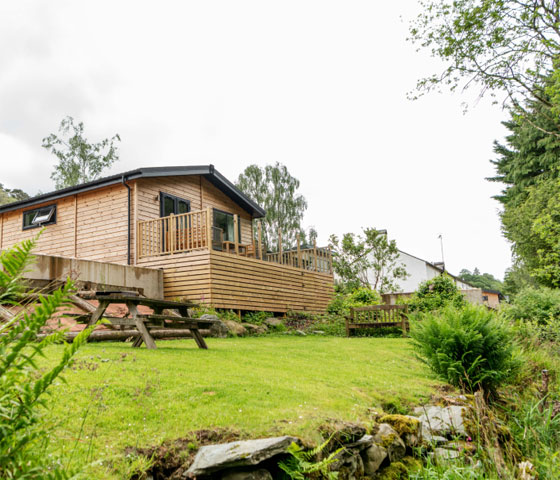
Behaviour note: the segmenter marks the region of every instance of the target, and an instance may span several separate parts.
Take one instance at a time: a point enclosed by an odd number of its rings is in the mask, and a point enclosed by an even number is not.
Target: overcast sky
[[[484,99],[463,115],[462,102],[467,98],[458,94],[431,94],[415,102],[406,99],[419,77],[441,70],[439,62],[419,53],[406,41],[408,20],[418,11],[417,1],[231,1],[43,1],[3,0],[0,4],[0,183],[32,193],[53,190],[50,174],[56,158],[40,147],[42,138],[55,131],[66,114],[84,122],[88,138],[94,142],[117,133],[121,134],[120,160],[108,174],[145,166],[212,164],[233,182],[247,165],[281,162],[301,181],[301,191],[309,202],[304,225],[317,227],[320,243],[325,244],[330,233],[358,232],[364,227],[385,228],[402,250],[433,262],[441,259],[438,235],[443,234],[446,265],[451,272],[477,267],[501,278],[510,261],[510,247],[501,234],[497,202],[491,199],[501,186],[484,180],[492,175],[493,141],[504,137],[505,112]]]

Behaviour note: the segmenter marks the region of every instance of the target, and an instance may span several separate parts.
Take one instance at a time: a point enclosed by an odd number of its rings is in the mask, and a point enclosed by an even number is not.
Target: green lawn
[[[209,350],[198,350],[192,340],[158,342],[158,350],[132,349],[130,344],[116,343],[87,344],[78,354],[75,366],[65,373],[66,382],[53,389],[50,418],[52,425],[51,448],[63,457],[71,455],[81,463],[88,459],[102,460],[121,455],[125,446],[148,446],[185,435],[189,431],[211,427],[231,427],[253,435],[289,433],[308,438],[314,428],[326,418],[367,419],[367,408],[379,407],[384,400],[397,399],[406,404],[416,404],[428,396],[435,381],[424,366],[415,359],[407,340],[398,338],[361,338],[267,336],[235,339],[208,339]],[[54,363],[63,349],[60,345],[48,349],[46,363]]]

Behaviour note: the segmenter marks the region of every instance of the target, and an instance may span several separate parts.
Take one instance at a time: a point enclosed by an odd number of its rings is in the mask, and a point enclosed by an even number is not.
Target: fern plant
[[[25,480],[30,479],[60,479],[69,478],[69,472],[51,468],[45,462],[42,452],[41,443],[47,436],[41,422],[44,409],[48,407],[45,395],[78,350],[86,341],[93,327],[84,330],[75,338],[73,343],[65,345],[61,358],[53,368],[45,372],[41,370],[36,362],[38,356],[44,356],[44,349],[53,343],[63,341],[64,332],[60,331],[48,335],[37,343],[37,337],[41,330],[56,311],[68,304],[68,298],[74,291],[73,283],[69,279],[65,285],[48,296],[39,296],[36,304],[22,311],[9,321],[0,326],[0,478]],[[32,261],[31,251],[36,243],[37,237],[32,240],[27,240],[0,255],[0,302],[15,304],[24,291],[23,276]]]
[[[300,446],[294,442],[288,447],[287,451],[291,456],[284,461],[279,462],[278,466],[293,480],[303,480],[308,478],[317,477],[327,478],[329,480],[336,480],[339,472],[329,471],[329,465],[336,461],[336,457],[344,448],[340,448],[321,460],[315,461],[318,455],[321,454],[329,443],[332,437],[330,437],[323,443],[311,450],[306,451]]]

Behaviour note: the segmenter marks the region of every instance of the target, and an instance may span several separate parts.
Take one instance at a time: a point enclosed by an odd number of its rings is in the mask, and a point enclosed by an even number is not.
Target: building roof
[[[233,200],[256,218],[264,217],[266,212],[251,199],[238,189],[227,179],[215,169],[213,165],[202,165],[198,166],[184,166],[150,167],[141,168],[101,178],[82,184],[39,195],[25,200],[14,202],[0,206],[0,213],[11,211],[36,205],[50,201],[120,183],[141,178],[200,175]]]

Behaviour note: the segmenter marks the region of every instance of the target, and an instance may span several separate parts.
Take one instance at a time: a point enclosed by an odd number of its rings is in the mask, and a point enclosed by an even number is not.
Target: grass
[[[359,338],[267,336],[230,339],[208,339],[209,351],[198,350],[192,340],[158,342],[158,350],[132,349],[128,343],[89,343],[79,352],[75,366],[64,374],[66,382],[53,389],[48,416],[52,431],[50,448],[54,455],[79,464],[121,457],[126,446],[147,446],[183,436],[188,432],[202,428],[229,427],[253,436],[290,433],[308,439],[316,426],[328,418],[367,420],[369,408],[378,408],[386,400],[403,404],[416,404],[429,395],[435,382],[425,366],[415,359],[408,340],[396,338]],[[62,346],[51,346],[45,363],[55,362]]]

